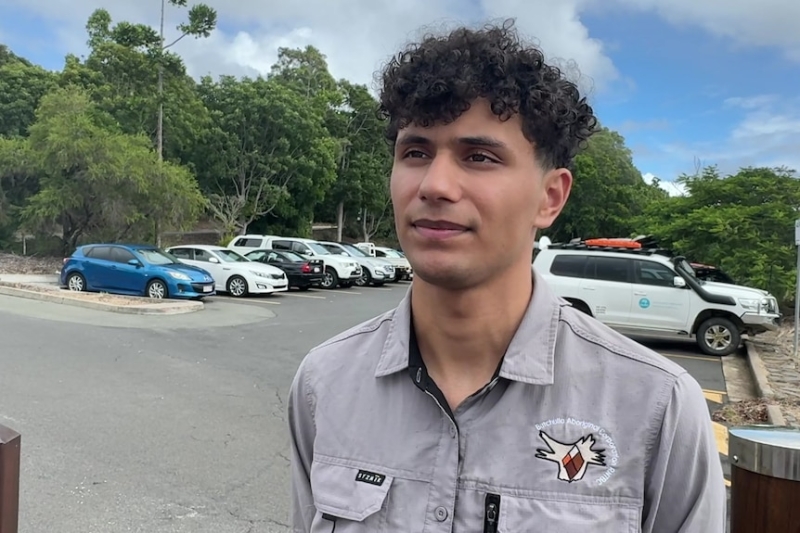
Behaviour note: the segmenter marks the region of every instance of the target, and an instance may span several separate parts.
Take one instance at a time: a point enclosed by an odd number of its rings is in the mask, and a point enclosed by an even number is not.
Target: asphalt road
[[[98,533],[246,533],[287,532],[289,489],[285,405],[287,389],[301,358],[308,349],[346,328],[389,309],[402,297],[408,285],[402,284],[389,287],[286,294],[241,301],[220,297],[199,314],[164,317],[136,317],[0,296],[0,422],[22,433],[21,532]],[[686,367],[708,391],[726,391],[720,363],[698,355],[691,345],[646,342]]]

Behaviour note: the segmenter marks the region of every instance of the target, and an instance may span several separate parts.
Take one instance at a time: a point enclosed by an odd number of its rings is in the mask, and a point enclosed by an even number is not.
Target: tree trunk
[[[337,207],[337,242],[342,242],[343,240],[344,213],[344,202],[340,201]]]
[[[366,208],[362,208],[361,217],[363,238],[362,242],[369,242],[370,240],[367,217],[368,216],[368,212]]]

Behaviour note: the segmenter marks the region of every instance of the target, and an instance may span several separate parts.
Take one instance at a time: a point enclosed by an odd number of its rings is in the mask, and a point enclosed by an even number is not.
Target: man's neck
[[[491,378],[513,337],[527,309],[533,290],[532,273],[528,264],[525,268],[517,267],[484,286],[466,291],[450,291],[416,280],[411,293],[411,302],[415,332],[423,358],[430,374],[438,382],[462,383],[465,387],[484,384]]]

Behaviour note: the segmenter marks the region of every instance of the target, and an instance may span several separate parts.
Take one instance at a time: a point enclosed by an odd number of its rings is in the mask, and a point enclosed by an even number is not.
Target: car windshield
[[[404,258],[400,253],[394,250],[390,249],[382,249],[383,253],[388,257],[395,258]]]
[[[354,246],[349,244],[340,244],[351,256],[356,257],[370,257],[361,250]]]
[[[249,262],[251,261],[238,253],[232,250],[226,249],[218,249],[213,251],[224,261],[227,262]]]
[[[313,250],[317,255],[332,255],[330,251],[320,244],[313,242],[304,242],[307,246]]]
[[[147,248],[149,249],[136,249],[135,251],[143,256],[147,262],[153,265],[160,265],[179,264],[180,262],[176,257],[164,251],[157,249]]]
[[[675,263],[676,268],[680,271],[699,281],[694,270],[685,259],[681,259]]]

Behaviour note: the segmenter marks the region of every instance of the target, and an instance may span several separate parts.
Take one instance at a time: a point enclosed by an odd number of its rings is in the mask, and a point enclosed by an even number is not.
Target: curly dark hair
[[[597,121],[589,104],[582,98],[576,85],[564,78],[560,69],[546,64],[541,49],[523,42],[514,28],[513,18],[498,26],[490,25],[478,30],[461,27],[444,36],[428,35],[421,42],[410,45],[391,60],[383,70],[379,114],[388,121],[385,137],[393,147],[400,129],[412,123],[425,127],[455,121],[478,98],[487,98],[495,114],[505,121],[517,113],[521,116],[524,136],[535,145],[539,162],[549,168],[568,167],[588,139],[597,130]]]

